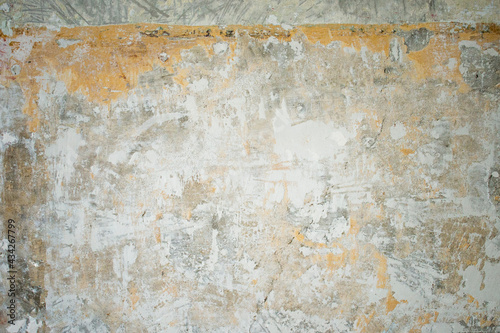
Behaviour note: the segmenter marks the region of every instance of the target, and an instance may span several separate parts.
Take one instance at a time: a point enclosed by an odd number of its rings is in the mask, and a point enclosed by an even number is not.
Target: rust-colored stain
[[[414,150],[406,148],[402,148],[401,151],[405,156],[407,156],[411,154],[414,154],[415,152]]]
[[[392,291],[389,290],[388,293],[386,301],[386,314],[387,314],[395,309],[397,305],[403,302],[403,303],[407,303],[407,301],[405,300],[399,301],[394,298],[393,295]]]
[[[383,255],[379,253],[374,254],[375,258],[379,261],[378,269],[377,270],[377,278],[378,280],[377,284],[377,288],[382,288],[382,289],[386,288],[387,284],[387,260]]]

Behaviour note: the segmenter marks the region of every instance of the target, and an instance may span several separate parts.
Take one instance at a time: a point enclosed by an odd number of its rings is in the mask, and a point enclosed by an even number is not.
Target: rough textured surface
[[[246,25],[263,24],[279,24],[283,23],[295,25],[308,24],[343,23],[372,24],[395,23],[447,22],[451,21],[471,23],[476,22],[500,23],[500,5],[498,0],[324,0],[279,0],[265,1],[243,0],[77,0],[9,0],[0,5],[0,17],[4,34],[11,27],[23,26],[27,24],[47,25],[52,27],[150,22],[187,25],[240,24]]]
[[[500,316],[500,219],[500,181],[499,26],[446,24],[351,26],[304,26],[289,30],[279,26],[182,27],[184,26],[134,25],[62,29],[58,32],[34,28],[15,31],[1,40],[0,122],[2,247],[0,305],[0,324],[10,331],[51,332],[429,332],[495,331]],[[7,301],[6,231],[9,217],[18,221],[19,308],[17,325],[8,325],[4,311]]]

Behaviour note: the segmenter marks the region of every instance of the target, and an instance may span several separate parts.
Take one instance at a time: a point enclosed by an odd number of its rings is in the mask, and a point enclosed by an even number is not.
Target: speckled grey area
[[[53,27],[151,22],[187,25],[213,25],[236,24],[248,25],[259,24],[284,24],[297,25],[304,24],[349,23],[371,24],[392,23],[447,22],[451,21],[472,23],[477,22],[498,23],[500,18],[500,7],[496,0],[467,1],[461,0],[292,0],[253,1],[249,0],[172,0],[168,1],[160,0],[80,0],[76,1],[58,0],[13,0],[4,2],[0,7],[0,16],[3,32],[8,31],[10,27],[21,26],[29,23]]]

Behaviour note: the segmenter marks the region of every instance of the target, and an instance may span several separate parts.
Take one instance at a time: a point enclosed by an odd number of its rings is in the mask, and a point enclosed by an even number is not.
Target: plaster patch
[[[390,131],[391,137],[393,140],[397,140],[404,137],[406,134],[406,129],[403,123],[399,122],[396,122],[392,127],[391,125]]]
[[[67,47],[78,43],[82,41],[81,40],[75,39],[57,39],[56,41],[59,47],[63,48],[67,48]]]
[[[193,91],[196,92],[201,92],[207,89],[208,87],[208,81],[206,78],[202,78],[199,80],[197,80],[187,86]]]
[[[229,45],[228,43],[224,42],[220,42],[213,44],[213,46],[212,47],[216,55],[221,55],[227,52]]]

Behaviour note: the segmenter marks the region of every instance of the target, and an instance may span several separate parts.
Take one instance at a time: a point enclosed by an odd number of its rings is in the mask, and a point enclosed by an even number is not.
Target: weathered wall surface
[[[248,0],[96,0],[12,0],[0,5],[0,19],[3,31],[8,31],[10,27],[24,26],[26,24],[35,24],[54,27],[69,26],[115,24],[149,22],[189,25],[238,24],[246,25],[287,23],[295,25],[312,24],[339,23],[375,24],[390,23],[453,22],[477,22],[500,23],[500,0],[327,0],[274,0],[268,1]]]
[[[498,22],[498,3],[453,1],[337,3],[301,2],[292,11],[290,2],[278,2],[258,11],[259,3],[176,2],[168,5],[150,0],[90,7],[86,3],[50,1],[2,5],[4,34],[0,40],[0,176],[1,199],[0,326],[10,332],[444,332],[494,331],[500,324],[500,180],[499,27],[494,23],[426,23],[411,25],[361,25],[179,26],[144,24],[65,28],[60,26],[149,21],[187,24],[260,23],[383,22],[451,20]],[[16,323],[10,326],[7,308],[9,302],[8,219],[16,220]],[[389,10],[403,4],[404,11]]]
[[[157,25],[133,25],[63,29],[58,32],[35,28],[16,31],[1,44],[1,164],[3,257],[1,264],[1,325],[11,331],[80,332],[351,332],[455,332],[499,326],[500,226],[499,85],[499,31],[496,25],[423,24],[414,26],[305,26],[290,30],[279,27],[173,27]],[[7,218],[17,220],[18,309],[16,326],[7,324]]]

